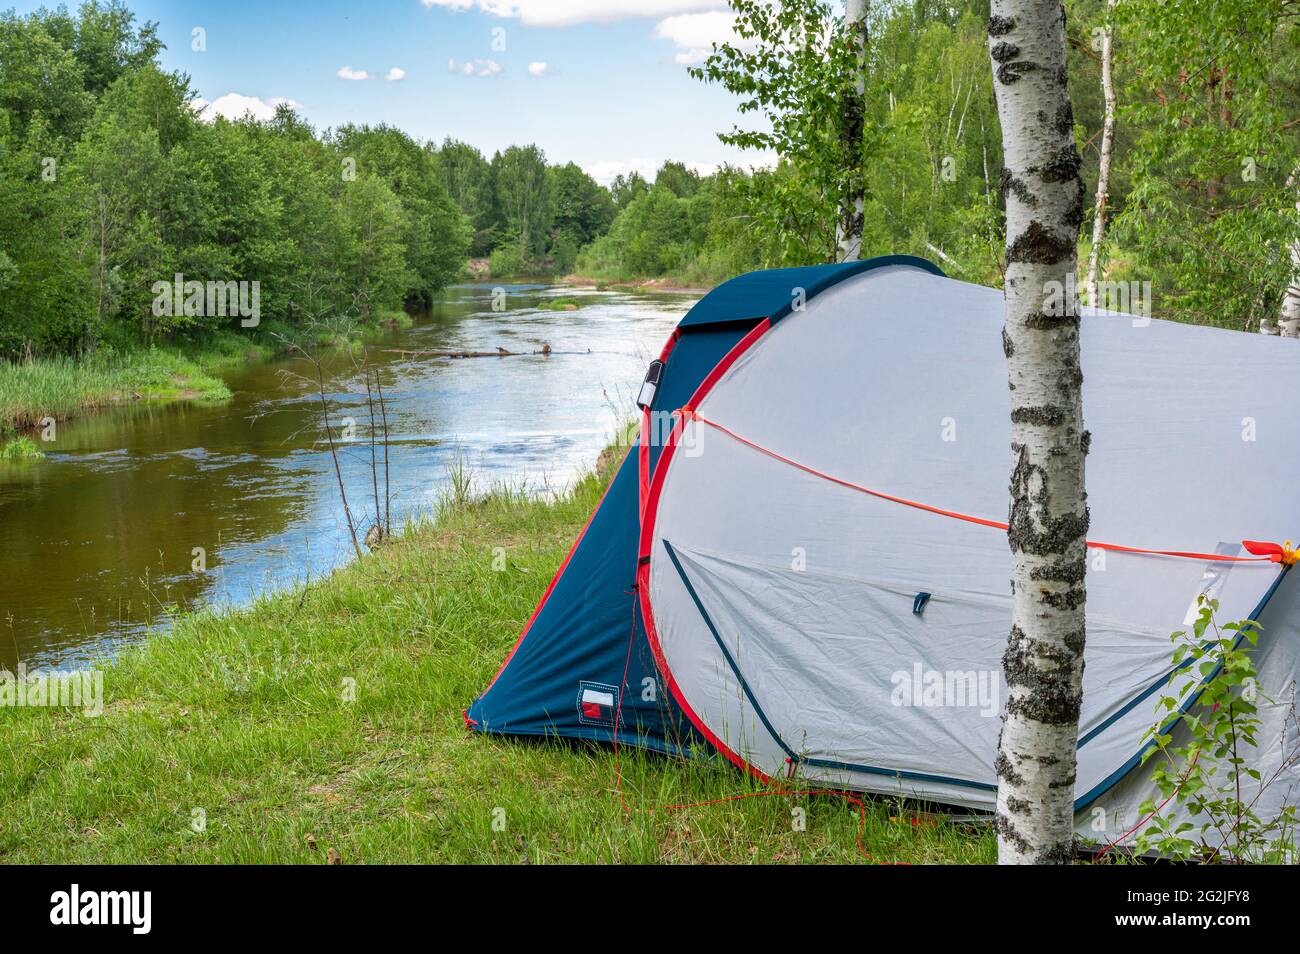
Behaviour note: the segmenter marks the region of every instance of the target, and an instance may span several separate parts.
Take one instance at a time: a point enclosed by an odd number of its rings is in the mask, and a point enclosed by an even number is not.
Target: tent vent
[[[912,611],[914,615],[921,616],[930,599],[932,594],[928,592],[918,592],[915,598]]]

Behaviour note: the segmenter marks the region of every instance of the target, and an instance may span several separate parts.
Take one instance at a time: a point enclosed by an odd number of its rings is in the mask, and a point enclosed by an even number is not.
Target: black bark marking
[[[1025,75],[1043,68],[1038,64],[1028,61],[1015,61],[1002,64],[996,70],[997,79],[1004,85],[1012,85]]]
[[[1043,589],[1040,594],[1040,602],[1055,609],[1062,611],[1068,611],[1073,610],[1084,604],[1086,592],[1083,586],[1071,586],[1067,590],[1060,592],[1052,590]]]
[[[1063,147],[1042,167],[1033,171],[1037,172],[1045,182],[1056,183],[1067,183],[1078,177],[1081,165],[1081,159],[1072,141],[1068,146]]]
[[[1005,41],[1000,41],[992,47],[990,54],[993,60],[999,63],[1004,63],[1015,58],[1020,53],[1020,48],[1015,44]]]
[[[1004,167],[1001,172],[999,182],[999,188],[1004,195],[1009,193],[1015,196],[1026,205],[1032,208],[1037,206],[1038,202],[1037,198],[1023,181],[1012,174],[1010,170]]]
[[[1066,679],[1056,674],[1045,674],[1028,665],[1023,665],[1023,670],[1017,674],[1026,693],[1008,698],[1006,713],[1008,717],[1016,716],[1045,725],[1061,726],[1077,724],[1082,700],[1082,692],[1072,687]],[[1016,664],[1007,659],[1008,666]]]
[[[1013,786],[1023,785],[1025,781],[1014,768],[1009,760],[1000,750],[994,762],[995,776]]]
[[[997,37],[1006,35],[1014,30],[1016,23],[1014,18],[997,15],[990,15],[988,22],[988,34],[992,37]]]
[[[1082,698],[1081,684],[1083,632],[1073,634],[1069,645],[1063,647],[1029,637],[1017,626],[1013,625],[1002,660],[1005,677],[1009,689],[1024,689],[1023,693],[1011,693],[1006,706],[1007,717],[1015,715],[1044,724],[1053,725],[1077,724]],[[1040,758],[1039,763],[1049,768],[1060,760],[1053,758]],[[1077,671],[1079,686],[1073,685]]]
[[[1045,312],[1038,312],[1027,316],[1023,323],[1024,327],[1036,331],[1055,331],[1065,328],[1072,327],[1077,330],[1079,323],[1079,317],[1077,313],[1073,314],[1053,315]]]
[[[1034,864],[1047,865],[1062,865],[1071,864],[1074,859],[1074,848],[1072,839],[1049,847],[1038,853]]]
[[[1013,552],[1052,557],[1065,553],[1073,542],[1085,537],[1089,524],[1089,515],[1085,499],[1082,513],[1070,513],[1055,517],[1050,516],[1051,504],[1047,478],[1041,467],[1032,462],[1027,448],[1023,444],[1012,449],[1017,458],[1010,482],[1010,504],[1008,539]],[[1032,489],[1037,477],[1038,487],[1036,494]]]
[[[1052,128],[1062,136],[1073,136],[1074,122],[1071,102],[1067,99],[1058,108],[1056,118]]]
[[[1030,579],[1037,581],[1058,581],[1068,584],[1073,584],[1083,582],[1086,575],[1086,567],[1083,560],[1062,560],[1034,567],[1030,574]]]
[[[1042,405],[1017,407],[1012,410],[1011,419],[1013,424],[1024,424],[1035,426],[1056,427],[1065,424],[1070,418],[1071,414],[1069,408],[1056,405]]]
[[[1049,789],[1073,789],[1077,781],[1077,772],[1071,772],[1066,776],[1052,781],[1048,784]]]
[[[1007,359],[1013,358],[1014,353],[1014,345],[1010,336],[1005,327],[1002,329],[1002,341],[1004,354]],[[1014,385],[1011,385],[1011,389],[1014,390]]]
[[[1031,843],[1022,835],[1017,830],[1009,817],[999,812],[994,821],[994,828],[1002,841],[1012,845],[1022,854],[1028,854],[1032,847]]]
[[[1021,799],[1014,796],[1008,796],[1006,805],[1007,811],[1015,814],[1028,815],[1032,808],[1032,803],[1025,799]]]
[[[1031,220],[1027,228],[1010,243],[1006,257],[1008,263],[1020,263],[1050,265],[1061,263],[1075,254],[1076,244],[1074,238],[1064,239],[1059,237],[1037,220]]]

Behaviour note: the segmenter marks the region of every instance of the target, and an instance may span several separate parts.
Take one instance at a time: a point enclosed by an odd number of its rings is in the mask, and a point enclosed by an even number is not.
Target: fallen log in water
[[[541,350],[530,352],[515,352],[499,347],[494,351],[442,350],[425,350],[383,349],[385,353],[392,353],[410,357],[417,357],[428,356],[460,359],[465,358],[500,357],[510,356],[543,355],[548,355],[553,352],[549,344],[544,342]]]

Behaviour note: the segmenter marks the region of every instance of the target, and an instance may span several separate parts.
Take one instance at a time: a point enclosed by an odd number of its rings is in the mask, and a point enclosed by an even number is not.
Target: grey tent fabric
[[[703,733],[737,763],[768,777],[789,776],[991,811],[996,788],[992,767],[1004,698],[999,667],[1010,613],[1010,558],[1004,533],[867,495],[798,468],[688,415],[655,478],[642,534],[649,561],[643,599],[652,642],[675,698]],[[952,511],[1005,520],[1010,435],[1001,292],[893,265],[845,280],[745,344],[692,404],[698,414],[755,444],[840,479]],[[1093,540],[1146,548],[1244,555],[1241,540],[1280,540],[1300,533],[1300,497],[1289,491],[1300,456],[1300,417],[1293,406],[1300,342],[1110,314],[1088,313],[1082,322],[1086,423],[1093,437],[1087,469]],[[1300,624],[1295,579],[1272,562],[1228,563],[1095,550],[1090,554],[1085,685],[1076,803],[1080,834],[1107,842],[1123,835],[1154,790],[1136,759],[1172,667],[1170,633],[1185,625],[1201,591],[1220,599],[1224,622],[1264,613],[1260,655],[1267,734],[1260,756],[1276,768],[1297,743],[1293,705]],[[1295,767],[1269,797],[1272,807],[1295,800]]]

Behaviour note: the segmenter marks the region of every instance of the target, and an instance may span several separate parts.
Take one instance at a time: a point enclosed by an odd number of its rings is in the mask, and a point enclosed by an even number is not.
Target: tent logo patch
[[[619,688],[612,685],[588,681],[580,681],[577,702],[579,721],[584,724],[590,725],[613,726],[618,708]]]

